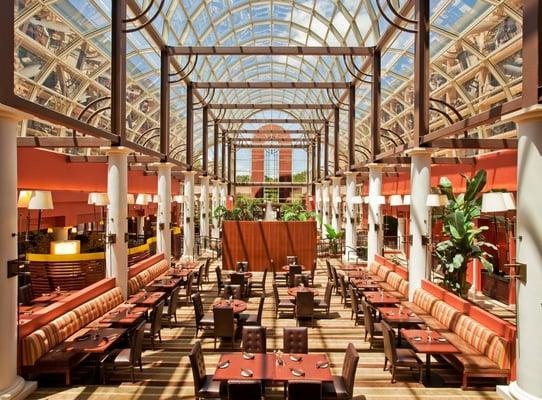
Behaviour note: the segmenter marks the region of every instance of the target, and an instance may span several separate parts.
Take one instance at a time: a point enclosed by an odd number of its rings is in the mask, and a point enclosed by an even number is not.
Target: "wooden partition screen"
[[[290,222],[276,221],[224,221],[222,232],[222,253],[223,269],[230,270],[235,269],[236,262],[245,260],[249,262],[249,268],[253,271],[262,271],[266,268],[273,268],[272,261],[277,271],[286,263],[286,256],[297,255],[299,263],[309,270],[316,258],[317,238],[316,221],[301,222],[295,221]]]

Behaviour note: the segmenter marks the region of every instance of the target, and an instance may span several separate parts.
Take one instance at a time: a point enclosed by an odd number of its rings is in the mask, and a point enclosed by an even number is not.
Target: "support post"
[[[206,175],[208,174],[208,106],[204,106],[202,112],[202,164],[203,174]]]
[[[172,163],[160,163],[158,166],[158,199],[157,230],[157,253],[164,253],[164,257],[169,265],[171,261],[171,231],[170,227],[171,223],[171,179]]]
[[[321,158],[322,160],[321,154],[322,146],[321,139],[321,135],[320,132],[317,136],[317,145],[316,149],[317,155],[316,166],[317,164],[316,175],[316,180],[319,182],[321,178]]]
[[[397,249],[401,251],[403,253],[405,253],[405,238],[406,218],[404,217],[398,217],[397,222],[398,220],[397,227]]]
[[[115,277],[117,286],[121,288],[124,298],[126,298],[128,293],[128,244],[126,236],[128,229],[128,206],[127,202],[128,184],[128,165],[127,161],[130,150],[123,147],[113,147],[108,150],[108,163],[107,190],[109,199],[108,212],[106,226],[107,239],[106,248],[106,275],[109,277]]]
[[[356,141],[355,128],[355,112],[356,114],[355,99],[356,89],[354,84],[352,82],[349,86],[348,99],[349,103],[348,110],[348,164],[349,164],[347,169],[350,170],[355,163],[355,145]]]
[[[340,123],[340,108],[335,106],[334,111],[334,175],[336,176],[340,174],[339,159],[339,145]]]
[[[414,291],[421,286],[421,280],[429,278],[428,247],[424,242],[424,237],[428,240],[430,232],[430,209],[427,205],[427,198],[430,192],[431,186],[431,156],[434,149],[417,148],[411,150],[407,153],[411,158],[411,189],[410,220],[410,236],[411,234],[409,264],[408,270],[409,276],[409,299],[412,301]]]
[[[341,177],[332,177],[331,179],[332,193],[331,197],[332,211],[331,222],[332,220],[332,226],[336,232],[339,232],[341,227],[340,224],[340,204],[341,206],[340,199],[340,187]]]
[[[17,375],[18,321],[18,277],[8,277],[7,270],[7,262],[18,258],[17,235],[17,143],[17,117],[14,113],[6,112],[0,108],[0,171],[0,185],[1,189],[0,194],[0,264],[2,268],[0,275],[0,363],[2,372],[0,374],[0,398],[15,399],[23,399],[35,390],[37,386],[35,382],[27,382],[21,377]]]
[[[194,259],[195,228],[194,213],[194,180],[196,172],[194,171],[186,171],[184,174],[184,195],[185,203],[184,213],[183,236],[184,240],[183,245],[183,258],[187,258]]]
[[[330,224],[330,218],[329,213],[330,209],[329,205],[330,201],[330,190],[329,192],[330,184],[330,180],[323,180],[322,183],[322,238],[327,239],[327,231],[325,225]]]
[[[214,179],[212,182],[212,213],[213,217],[212,218],[213,224],[212,237],[216,239],[220,238],[220,232],[219,221],[217,217],[215,217],[214,212],[220,205],[220,180]]]
[[[188,84],[187,82],[186,94],[187,98],[186,103],[187,110],[186,111],[186,158],[187,170],[191,171],[193,167],[193,111],[193,85],[190,81]]]
[[[317,230],[321,232],[322,226],[323,215],[322,208],[322,183],[316,181],[315,186],[315,204],[316,214],[320,217],[318,218],[317,219]]]
[[[415,39],[414,70],[414,86],[416,89],[414,92],[414,105],[413,140],[412,145],[415,149],[420,146],[422,137],[428,133],[429,123],[429,72],[430,68],[429,61],[429,51],[430,29],[429,17],[430,9],[429,0],[416,0],[415,7],[415,20],[418,21],[417,26],[417,31]]]
[[[326,121],[324,127],[324,165],[323,169],[324,171],[322,179],[327,179],[329,175],[329,127],[329,123],[330,122]]]
[[[219,125],[218,120],[214,120],[213,133],[213,175],[215,180],[218,179],[219,167]]]
[[[160,94],[160,99],[161,103],[160,110],[160,152],[165,155],[165,159],[166,161],[169,155],[170,113],[170,68],[169,55],[166,47],[161,48],[161,71]]]
[[[111,115],[111,132],[119,137],[119,145],[122,146],[126,143],[126,44],[125,21],[127,17],[126,6],[126,0],[119,0],[112,3],[111,14]]]
[[[352,201],[356,195],[356,180],[357,172],[350,171],[345,173],[346,183],[346,205],[345,238],[345,250],[344,259],[349,262],[349,253],[356,250],[357,246],[356,221],[355,205]]]
[[[373,61],[372,82],[371,113],[371,154],[373,161],[374,161],[381,151],[380,143],[381,117],[381,53],[379,49],[375,48],[372,60]]]
[[[368,164],[369,170],[369,193],[368,216],[368,239],[367,262],[369,266],[374,260],[376,254],[381,255],[382,243],[381,239],[383,230],[379,199],[381,195],[382,181],[382,176],[383,164]]]
[[[202,240],[204,250],[208,248],[207,244],[209,236],[209,222],[210,218],[209,203],[209,176],[201,176],[200,179],[201,192],[200,197],[200,237]]]

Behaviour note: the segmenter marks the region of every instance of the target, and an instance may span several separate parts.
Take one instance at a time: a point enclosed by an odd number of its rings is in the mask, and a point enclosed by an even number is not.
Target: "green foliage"
[[[301,171],[292,175],[292,182],[297,182],[302,183],[307,181],[307,171]]]
[[[312,218],[317,218],[317,216],[314,212],[307,211],[303,201],[296,201],[289,204],[282,204],[281,209],[282,221],[307,221]]]
[[[237,221],[254,221],[263,219],[264,215],[264,210],[260,199],[250,199],[241,197],[236,199],[236,204],[232,210],[228,210],[226,207],[222,206],[217,207],[213,212],[213,216],[219,220],[219,223],[224,220]]]
[[[330,249],[332,254],[335,255],[337,254],[338,250],[339,241],[344,237],[345,232],[341,231],[337,232],[330,224],[324,224],[325,230],[326,228],[327,238],[330,243]]]
[[[487,176],[485,170],[480,170],[472,179],[465,177],[467,181],[466,192],[455,196],[451,182],[445,177],[441,178],[439,185],[440,192],[446,196],[449,202],[437,219],[442,220],[443,225],[442,232],[447,239],[437,243],[433,254],[438,259],[440,269],[444,275],[443,286],[462,297],[466,297],[468,289],[467,274],[467,266],[470,260],[479,260],[486,270],[492,271],[493,267],[489,260],[491,256],[483,248],[497,248],[492,244],[484,241],[483,232],[489,228],[487,226],[477,227],[474,221],[480,216],[482,191],[486,183]]]

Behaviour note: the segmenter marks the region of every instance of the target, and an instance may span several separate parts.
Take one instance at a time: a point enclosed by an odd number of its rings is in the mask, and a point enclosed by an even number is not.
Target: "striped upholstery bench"
[[[462,352],[460,353],[446,356],[449,362],[462,372],[462,388],[467,389],[469,377],[502,378],[508,382],[510,378],[512,357],[511,342],[508,338],[502,337],[482,323],[467,315],[472,307],[466,302],[448,293],[444,295],[444,301],[423,288],[433,285],[424,281],[421,288],[415,290],[413,297],[413,302],[403,302],[403,304],[411,309],[432,329],[438,331]],[[459,311],[457,307],[465,308]]]
[[[93,326],[99,318],[112,309],[123,302],[123,296],[120,288],[116,287],[64,313],[21,339],[21,363],[26,373],[54,373],[61,372],[65,374],[67,386],[71,381],[70,376],[71,368],[84,359],[86,355],[69,352],[55,352],[54,349],[79,330],[87,326]]]
[[[164,258],[163,254],[159,254],[136,264],[129,269],[128,294],[132,295],[138,292],[139,290],[147,285],[159,276],[166,272],[170,268],[167,262]]]

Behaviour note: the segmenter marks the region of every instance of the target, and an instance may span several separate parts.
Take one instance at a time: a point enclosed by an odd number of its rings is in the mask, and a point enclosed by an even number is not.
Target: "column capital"
[[[210,176],[206,175],[200,177],[200,181],[205,182],[207,182],[207,184],[210,180]]]
[[[330,179],[332,183],[336,183],[337,181],[339,184],[342,179],[342,177],[338,176],[334,176],[330,178]]]
[[[182,172],[184,176],[195,176],[197,173],[197,171],[191,170],[187,170]]]
[[[154,163],[150,165],[155,166],[159,169],[169,169],[171,170],[173,168],[174,164],[170,162],[156,162],[158,163]]]
[[[127,155],[134,151],[133,150],[127,147],[123,146],[111,146],[113,147],[109,147],[101,148],[107,152],[107,155],[112,154],[125,154]]]
[[[369,169],[371,171],[381,171],[384,169],[385,165],[386,164],[376,163],[370,163],[366,165]]]
[[[357,171],[347,171],[345,172],[344,173],[345,177],[355,177],[359,174],[358,173]]]
[[[0,118],[7,119],[17,122],[22,120],[25,119],[30,119],[33,117],[30,115],[22,112],[14,108],[7,106],[3,104],[0,104]]]
[[[542,104],[538,104],[530,107],[524,108],[515,112],[506,115],[501,118],[501,121],[506,122],[516,122],[516,123],[525,121],[530,120],[542,120]]]
[[[405,151],[406,155],[411,157],[413,156],[422,155],[431,156],[434,152],[438,150],[439,149],[433,148],[420,147],[416,147]]]

